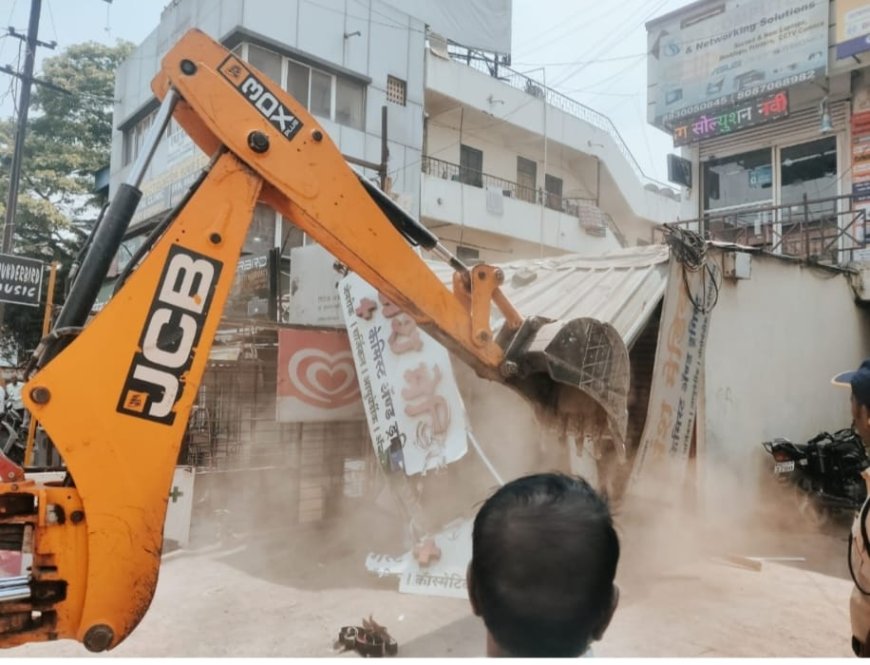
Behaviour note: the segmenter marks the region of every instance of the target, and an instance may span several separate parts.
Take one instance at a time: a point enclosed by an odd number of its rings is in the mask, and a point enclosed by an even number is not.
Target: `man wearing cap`
[[[850,614],[852,630],[852,647],[855,654],[860,657],[870,657],[870,537],[870,521],[867,516],[870,511],[870,469],[865,469],[861,474],[868,486],[868,499],[864,504],[853,522],[849,541],[849,568],[854,584],[850,600]],[[870,445],[870,359],[866,359],[857,370],[836,375],[831,381],[836,385],[851,387],[851,409],[853,425],[865,446]]]

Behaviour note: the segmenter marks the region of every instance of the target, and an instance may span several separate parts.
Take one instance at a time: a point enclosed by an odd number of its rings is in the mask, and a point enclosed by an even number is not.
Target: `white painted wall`
[[[679,202],[646,188],[647,182],[641,180],[610,134],[591,123],[552,106],[546,104],[546,121],[544,114],[544,102],[489,76],[463,65],[426,53],[426,89],[459,101],[463,104],[490,114],[494,120],[502,120],[521,129],[544,136],[545,125],[547,135],[554,142],[601,159],[602,164],[617,184],[630,209],[637,217],[655,222],[666,222],[675,220],[679,212]]]
[[[753,503],[764,485],[773,482],[769,457],[761,448],[761,442],[779,436],[802,442],[821,431],[838,429],[850,425],[849,390],[835,388],[829,381],[836,373],[857,367],[870,352],[870,314],[856,307],[848,276],[767,256],[753,255],[751,280],[724,280],[717,305],[713,313],[706,352],[703,431],[699,446],[701,466],[701,490],[708,508],[721,513],[725,506],[730,513],[750,512],[758,507]]]
[[[539,243],[526,242],[505,236],[455,225],[432,227],[433,232],[438,236],[444,246],[455,253],[459,245],[479,250],[479,260],[492,264],[522,259],[552,256],[563,254],[560,250],[547,246],[542,247]]]
[[[159,25],[120,67],[116,76],[116,100],[113,122],[117,130],[154,99],[149,86],[159,67],[159,60],[189,28],[197,27],[219,41],[242,29],[280,47],[291,57],[296,52],[337,72],[344,70],[370,79],[366,95],[366,120],[365,133],[319,118],[326,130],[344,153],[374,162],[380,161],[381,108],[386,102],[386,85],[388,73],[407,81],[407,105],[388,104],[389,165],[394,191],[409,195],[414,215],[419,209],[419,168],[423,137],[424,23],[377,0],[358,0],[350,4],[342,0],[323,0],[316,3],[291,0],[272,2],[265,0],[174,0],[164,11]],[[122,167],[122,132],[116,131],[113,137],[111,160],[111,188],[116,187],[126,174],[129,167]],[[157,179],[170,170],[164,141],[156,153],[149,179]],[[358,30],[360,35],[345,39],[344,35]],[[142,188],[147,192],[149,185],[147,179]]]
[[[578,218],[543,206],[508,197],[502,197],[502,215],[487,210],[487,193],[484,189],[424,174],[422,178],[421,195],[421,216],[431,227],[433,222],[443,222],[466,227],[504,236],[516,240],[588,256],[592,256],[621,247],[618,241],[608,230],[604,237],[589,236],[581,227]],[[532,256],[540,255],[537,251]]]
[[[563,196],[594,199],[596,192],[596,158],[566,150],[554,141],[548,141],[546,167],[543,158],[543,135],[533,145],[526,141],[522,145],[517,143],[504,143],[496,134],[472,130],[460,130],[460,109],[454,109],[430,118],[427,124],[427,155],[455,164],[459,164],[461,143],[483,151],[483,172],[513,182],[517,181],[517,156],[537,162],[537,188],[544,189],[544,173],[563,179]]]

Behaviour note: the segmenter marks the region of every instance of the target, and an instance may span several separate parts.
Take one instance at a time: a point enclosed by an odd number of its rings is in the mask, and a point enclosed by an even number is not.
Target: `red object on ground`
[[[428,538],[418,545],[414,547],[413,554],[418,563],[423,566],[427,566],[432,562],[441,559],[441,551],[440,549],[432,538]]]

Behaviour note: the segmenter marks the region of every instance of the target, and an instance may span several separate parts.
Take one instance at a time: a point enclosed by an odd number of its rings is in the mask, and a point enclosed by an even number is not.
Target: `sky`
[[[512,67],[546,82],[551,87],[610,117],[646,174],[664,181],[666,174],[665,154],[673,150],[671,138],[646,123],[646,21],[689,4],[690,0],[513,0]],[[161,12],[167,0],[43,0],[39,39],[46,42],[55,41],[59,44],[54,51],[37,48],[37,77],[41,60],[72,44],[90,40],[111,44],[120,38],[139,44],[158,25]],[[0,0],[0,26],[11,26],[23,34],[27,29],[31,0]],[[0,71],[0,116],[14,115],[13,99],[18,95],[11,77]],[[0,38],[0,65],[17,66],[20,40],[7,36]]]

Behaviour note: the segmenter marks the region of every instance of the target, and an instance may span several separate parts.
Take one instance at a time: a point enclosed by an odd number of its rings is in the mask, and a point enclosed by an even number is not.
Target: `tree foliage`
[[[46,58],[36,78],[49,84],[34,83],[23,158],[12,253],[60,264],[60,276],[65,275],[96,220],[103,202],[94,192],[94,174],[109,163],[111,141],[115,70],[133,49],[132,43],[119,41],[114,47],[91,42],[72,45],[54,57]],[[0,344],[26,350],[34,347],[41,334],[42,312],[37,308],[6,304],[5,324]],[[4,218],[15,132],[14,118],[0,120],[0,195],[0,218]]]

